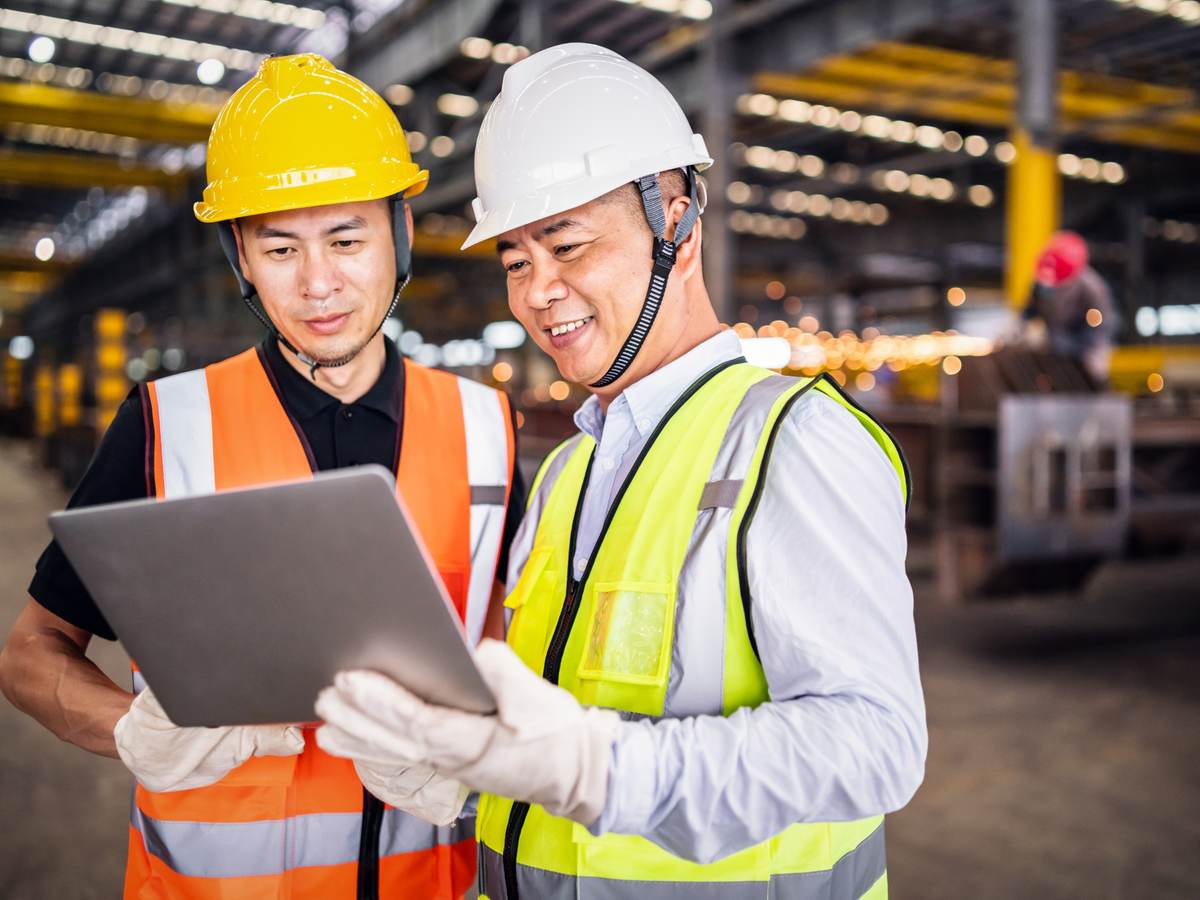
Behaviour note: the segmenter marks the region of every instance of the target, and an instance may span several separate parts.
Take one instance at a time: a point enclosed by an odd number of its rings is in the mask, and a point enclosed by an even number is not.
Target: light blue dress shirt
[[[876,442],[849,412],[817,391],[808,392],[792,406],[776,438],[759,507],[747,533],[747,557],[754,629],[771,700],[730,715],[622,723],[614,750],[606,806],[591,831],[642,835],[684,858],[708,862],[766,840],[793,823],[851,820],[894,811],[908,802],[923,778],[927,738],[912,611],[912,592],[904,568],[906,545],[904,502],[895,470]],[[575,424],[597,442],[596,456],[583,502],[576,546],[575,577],[582,575],[616,493],[657,424],[691,383],[716,365],[742,355],[736,335],[724,331],[625,389],[604,412],[592,396],[576,411]],[[508,576],[510,590],[528,557],[538,519],[534,507],[515,537]]]

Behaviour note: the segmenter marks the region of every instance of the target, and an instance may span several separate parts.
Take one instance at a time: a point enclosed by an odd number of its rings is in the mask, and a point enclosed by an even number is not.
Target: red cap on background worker
[[[1089,263],[1089,254],[1086,242],[1079,234],[1073,231],[1059,231],[1052,236],[1038,257],[1035,272],[1037,282],[1048,287],[1054,287],[1076,278]]]

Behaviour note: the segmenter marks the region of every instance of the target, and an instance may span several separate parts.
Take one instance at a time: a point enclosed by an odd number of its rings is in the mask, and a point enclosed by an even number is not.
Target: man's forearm
[[[119,687],[85,656],[85,650],[63,633],[52,628],[32,626],[23,627],[24,614],[14,628],[0,656],[0,688],[13,705],[36,720],[61,739],[94,753],[117,758],[113,730],[119,718],[128,710],[133,695]]]
[[[728,717],[713,716],[624,723],[614,756],[607,807],[593,829],[642,835],[683,858],[706,863],[770,838],[792,823],[854,820],[893,811],[906,803],[922,779],[925,748],[923,724],[858,697],[816,697],[764,704],[755,709],[743,708]]]

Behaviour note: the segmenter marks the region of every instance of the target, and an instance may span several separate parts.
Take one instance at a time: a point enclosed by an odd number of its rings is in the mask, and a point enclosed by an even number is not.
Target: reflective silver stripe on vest
[[[725,659],[726,599],[726,570],[729,530],[733,510],[772,406],[783,392],[796,384],[796,379],[772,375],[750,386],[729,421],[700,501],[696,520],[679,579],[672,658],[663,713],[667,717],[722,714],[724,706],[724,668],[712,662]]]
[[[392,807],[387,807],[384,812],[380,833],[379,856],[384,857],[421,850],[433,845],[448,845],[475,838],[475,817],[460,818],[448,826],[434,826]]]
[[[524,521],[530,525],[536,526],[555,483],[583,438],[582,433],[578,433],[561,445],[549,463],[543,462],[539,468],[545,467],[540,480],[527,498]],[[509,572],[505,574],[509,594],[515,587],[517,578],[527,562],[536,536],[537,527],[523,527],[517,532],[509,552]],[[511,619],[512,610],[505,608],[506,620]]]
[[[131,814],[132,825],[140,834],[147,850],[180,875],[195,877],[228,878],[264,875],[280,875],[294,868],[357,863],[359,856],[362,817],[360,813],[323,813],[249,822],[203,822],[154,819],[142,812],[135,802]],[[385,813],[380,845],[380,856],[427,850],[439,842],[439,830],[420,820],[388,808]],[[444,831],[460,840],[470,836],[454,826]]]
[[[158,442],[161,449],[164,486],[164,496],[172,498],[215,491],[215,481],[211,408],[205,371],[201,369],[166,377],[153,382],[158,402]]]
[[[853,850],[837,861],[831,869],[812,872],[771,875],[769,881],[707,882],[656,881],[640,879],[580,878],[520,864],[516,867],[520,900],[682,900],[842,900],[856,900],[868,892],[885,873],[886,860],[883,824]],[[506,894],[502,855],[480,843],[484,880],[491,900],[510,900]]]
[[[504,501],[509,479],[509,465],[505,415],[500,396],[495,390],[463,378],[458,378],[465,429],[469,484],[471,489],[470,526],[471,566],[465,625],[469,640],[474,644],[480,639],[494,583],[506,512]]]

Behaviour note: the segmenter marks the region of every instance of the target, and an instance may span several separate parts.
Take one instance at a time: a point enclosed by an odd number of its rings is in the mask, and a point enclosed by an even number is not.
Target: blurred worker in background
[[[1119,327],[1118,313],[1109,288],[1101,276],[1090,266],[1087,244],[1080,235],[1072,231],[1060,231],[1053,235],[1037,259],[1034,285],[1022,318],[1027,322],[1037,320],[1043,324],[1044,334],[1026,332],[1031,343],[1045,344],[1049,351],[1076,359],[1099,386],[1107,385],[1111,352]]]
[[[887,891],[882,815],[905,805],[922,780],[927,739],[905,560],[907,472],[893,439],[826,379],[783,377],[745,363],[737,336],[721,329],[703,281],[701,265],[703,185],[696,174],[713,162],[674,99],[656,79],[616,54],[596,45],[567,43],[511,66],[482,126],[476,151],[477,223],[465,246],[494,237],[507,275],[510,308],[563,374],[592,393],[575,415],[580,431],[544,461],[510,559],[507,644],[484,640],[475,657],[498,702],[498,715],[488,717],[428,705],[379,673],[343,672],[318,701],[325,749],[398,771],[427,766],[480,792],[481,894],[508,900],[585,896],[613,898],[884,897]]]
[[[412,218],[407,200],[425,187],[428,174],[412,162],[404,133],[388,104],[364,84],[311,54],[267,59],[255,76],[232,96],[214,123],[208,147],[208,186],[194,213],[216,227],[247,304],[270,332],[261,345],[213,365],[140,386],[123,405],[70,505],[81,506],[149,496],[169,497],[310,476],[316,471],[373,462],[390,468],[471,638],[478,641],[491,607],[495,633],[502,633],[493,588],[523,504],[521,484],[514,484],[514,434],[507,398],[491,389],[404,361],[381,330],[410,275]],[[459,783],[415,768],[401,774],[329,756],[316,746],[311,729],[298,726],[179,728],[171,723],[148,688],[134,696],[114,684],[84,656],[91,636],[115,637],[55,543],[38,561],[30,602],[15,625],[0,660],[0,679],[6,696],[62,739],[124,761],[138,781],[132,812],[125,898],[458,898],[471,885],[476,857],[471,821],[442,828],[388,808],[377,798],[422,793],[411,805],[428,820],[453,824],[461,803]]]

